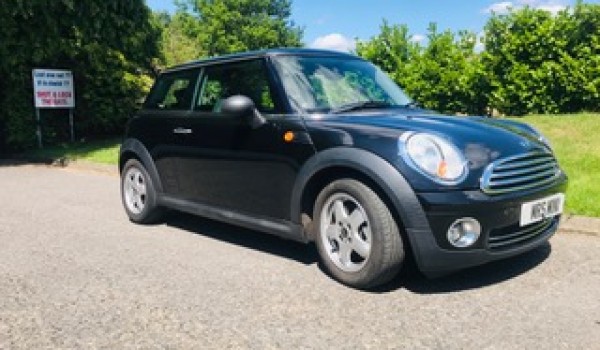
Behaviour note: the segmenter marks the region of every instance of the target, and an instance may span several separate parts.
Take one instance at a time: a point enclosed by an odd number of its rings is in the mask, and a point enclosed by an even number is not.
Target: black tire
[[[126,163],[121,173],[121,182],[120,186],[122,203],[128,216],[132,222],[140,224],[152,224],[160,221],[164,212],[163,208],[159,207],[157,203],[157,194],[152,179],[149,175],[143,164],[136,159],[129,159]],[[128,180],[132,181],[137,180],[143,181],[145,192],[143,195],[138,197],[138,201],[143,202],[143,205],[133,206],[128,203],[127,191],[126,189]],[[133,174],[138,175],[135,180],[131,177]]]
[[[316,235],[315,240],[322,263],[331,276],[342,283],[355,288],[368,289],[384,284],[394,278],[401,270],[405,256],[402,238],[397,224],[385,203],[373,190],[361,182],[353,179],[341,179],[332,182],[321,191],[316,200],[313,215]],[[353,205],[351,199],[355,200],[359,205],[360,213],[365,214],[367,220],[359,227],[369,227],[370,237],[362,236],[361,243],[370,243],[370,248],[368,256],[365,260],[353,250],[351,255],[363,260],[357,263],[351,262],[353,268],[359,268],[355,271],[347,271],[346,266],[339,267],[345,263],[331,256],[328,249],[335,251],[337,242],[338,255],[343,256],[339,243],[349,236],[356,237],[352,232],[357,232],[349,226],[345,238],[341,237],[344,225],[337,222],[337,218],[330,219],[338,215],[330,211],[336,205],[336,201],[344,202],[345,197],[349,199],[349,206]],[[333,232],[340,232],[340,239],[329,239],[325,229],[333,227]],[[352,239],[348,239],[347,244],[352,245]]]

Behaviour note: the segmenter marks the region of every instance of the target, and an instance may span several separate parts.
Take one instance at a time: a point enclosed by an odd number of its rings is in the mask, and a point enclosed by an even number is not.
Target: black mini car
[[[179,210],[304,242],[314,241],[325,267],[335,279],[353,287],[368,288],[387,282],[399,272],[409,251],[422,273],[432,276],[525,252],[547,241],[558,228],[567,180],[545,138],[532,127],[518,122],[480,117],[443,116],[417,107],[381,70],[366,61],[348,54],[304,49],[282,49],[232,55],[180,65],[161,73],[137,116],[130,120],[120,154],[122,200],[129,218],[138,224],[158,221],[164,208]]]

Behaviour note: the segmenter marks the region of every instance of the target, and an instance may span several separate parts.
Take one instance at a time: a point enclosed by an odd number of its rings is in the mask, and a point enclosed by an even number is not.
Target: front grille
[[[552,182],[559,176],[561,172],[556,160],[552,154],[546,152],[538,151],[501,159],[490,164],[484,171],[481,181],[481,188],[484,193],[494,195],[525,190],[546,185]]]
[[[518,224],[492,230],[488,237],[488,248],[491,250],[495,250],[508,249],[518,245],[520,245],[532,240],[548,232],[556,226],[560,220],[558,216],[557,217],[545,219],[545,220],[522,227],[519,227]]]

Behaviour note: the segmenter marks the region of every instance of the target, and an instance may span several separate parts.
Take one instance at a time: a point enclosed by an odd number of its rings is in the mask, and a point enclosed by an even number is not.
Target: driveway
[[[545,246],[522,256],[457,273],[437,280],[429,280],[414,274],[406,276],[375,292],[361,292],[338,284],[321,272],[313,246],[306,246],[265,235],[181,214],[171,214],[164,225],[136,226],[128,221],[121,207],[118,177],[100,173],[33,166],[6,166],[0,166],[0,349],[37,348],[323,348],[546,349],[600,349],[600,237],[559,233]]]

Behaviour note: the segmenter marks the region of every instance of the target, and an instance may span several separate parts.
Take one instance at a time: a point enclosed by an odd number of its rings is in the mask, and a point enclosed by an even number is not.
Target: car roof
[[[340,57],[355,59],[360,59],[357,56],[347,53],[336,51],[315,49],[295,48],[279,48],[277,49],[271,49],[231,54],[192,61],[188,62],[165,69],[162,73],[166,73],[176,71],[207,65],[254,58],[258,58],[270,56],[284,56],[288,55],[293,56],[317,56]]]

